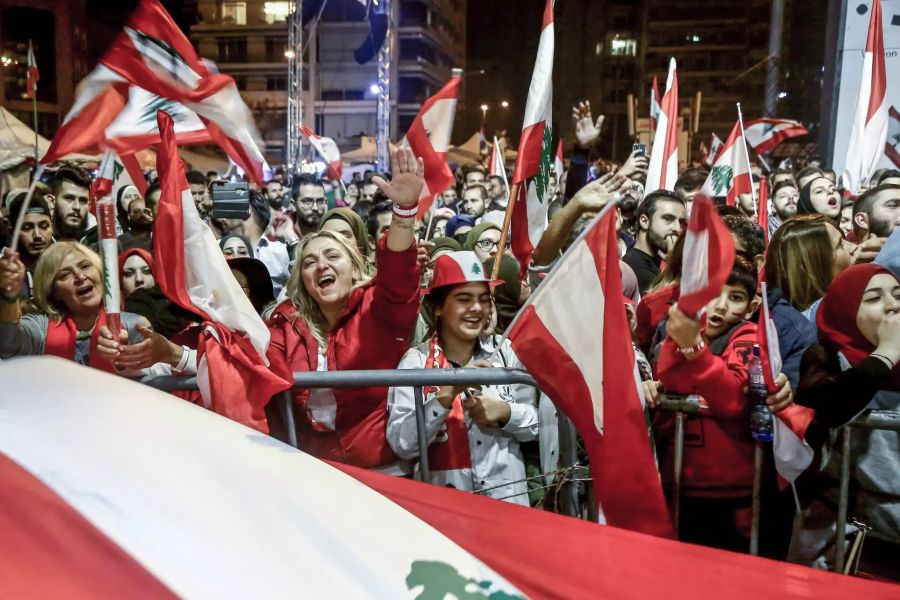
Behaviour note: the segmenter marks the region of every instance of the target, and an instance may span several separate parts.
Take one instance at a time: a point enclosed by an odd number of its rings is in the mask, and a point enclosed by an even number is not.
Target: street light
[[[487,104],[482,104],[480,107],[482,111],[483,115],[483,120],[486,120],[486,114],[489,108]]]
[[[509,106],[509,102],[505,100],[504,99],[501,103],[501,107],[504,108],[508,108]]]
[[[293,50],[289,49],[284,52],[284,56],[289,59],[290,59],[294,58],[295,54]]]

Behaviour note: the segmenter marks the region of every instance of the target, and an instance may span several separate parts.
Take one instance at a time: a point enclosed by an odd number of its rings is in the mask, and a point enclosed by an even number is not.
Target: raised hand
[[[573,108],[572,116],[575,129],[575,133],[578,144],[583,148],[588,148],[594,144],[600,137],[600,131],[605,118],[602,114],[597,119],[596,123],[593,121],[589,101],[583,101]]]
[[[16,296],[20,293],[22,284],[25,279],[26,268],[20,259],[17,252],[13,252],[9,249],[6,249],[0,259],[0,295],[11,297]]]
[[[634,150],[623,165],[618,171],[618,173],[627,177],[630,177],[638,173],[646,174],[649,164],[648,159],[645,155],[641,154],[636,150]]]
[[[388,198],[401,207],[411,207],[417,204],[424,184],[424,163],[421,157],[417,159],[410,148],[396,148],[391,151],[392,178],[389,183],[379,176],[372,177],[372,181]]]

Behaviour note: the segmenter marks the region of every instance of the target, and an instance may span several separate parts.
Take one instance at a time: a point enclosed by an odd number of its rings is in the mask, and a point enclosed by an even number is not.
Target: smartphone
[[[637,153],[640,156],[646,156],[646,145],[642,143],[634,143],[633,146],[633,153]]]
[[[250,215],[249,185],[245,182],[234,183],[226,182],[213,182],[212,187],[212,209],[210,214],[212,218],[235,219],[246,220]]]

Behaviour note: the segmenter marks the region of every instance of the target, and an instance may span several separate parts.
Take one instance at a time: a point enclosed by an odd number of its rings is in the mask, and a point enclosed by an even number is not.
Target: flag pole
[[[508,232],[511,225],[511,220],[519,189],[520,184],[514,183],[511,189],[509,200],[504,219],[503,226],[498,244],[497,255],[497,259],[494,264],[492,272],[492,279],[498,279],[501,263],[501,259],[506,249],[508,238]]]
[[[749,150],[747,146],[741,107],[741,103],[737,101],[736,105],[737,109],[742,141],[745,149],[745,157],[747,164],[748,171],[751,181],[751,198],[758,215],[759,210],[758,201],[752,179],[752,166],[750,161]]]
[[[427,225],[422,233],[420,241],[427,241],[430,232],[434,221],[436,209],[436,203],[439,196],[436,194],[433,199],[430,211],[430,213]]]
[[[36,80],[33,84],[32,102],[33,106],[33,118],[34,140],[34,154],[35,164],[37,165],[39,161],[39,151],[38,142],[39,138],[38,127],[37,93],[37,88],[38,84]],[[29,39],[29,49],[31,54],[33,55],[32,39]]]

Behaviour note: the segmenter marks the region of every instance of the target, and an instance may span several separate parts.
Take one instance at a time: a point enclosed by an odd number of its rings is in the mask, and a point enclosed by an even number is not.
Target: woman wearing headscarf
[[[349,208],[344,208],[340,207],[328,211],[324,214],[319,223],[318,231],[327,230],[333,231],[342,235],[354,243],[363,257],[367,257],[369,250],[369,239],[365,224],[362,218],[355,212]]]
[[[124,301],[139,289],[151,289],[156,285],[155,278],[155,266],[153,257],[149,252],[140,248],[131,248],[122,253],[119,258],[120,284]]]
[[[500,269],[497,277],[503,282],[494,289],[494,300],[497,316],[497,323],[494,331],[499,334],[504,333],[518,312],[521,306],[521,293],[522,283],[519,277],[520,264],[513,256],[503,255],[500,259]],[[484,262],[486,272],[492,274],[497,257],[493,256]]]
[[[485,222],[477,225],[470,230],[463,245],[463,250],[475,252],[480,261],[484,262],[497,254],[501,229],[494,224]]]
[[[851,428],[850,449],[842,448],[840,429],[868,410],[898,410],[900,404],[900,280],[888,270],[874,263],[851,266],[836,276],[821,303],[817,316],[820,344],[807,349],[801,365],[801,376],[795,402],[815,409],[815,418],[805,437],[821,454],[818,492],[806,510],[803,526],[792,542],[791,560],[829,569],[832,561],[841,454],[849,449],[853,466],[849,500],[849,515],[871,528],[863,548],[860,569],[876,575],[900,578],[900,564],[896,560],[900,539],[900,432]]]

